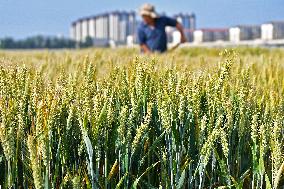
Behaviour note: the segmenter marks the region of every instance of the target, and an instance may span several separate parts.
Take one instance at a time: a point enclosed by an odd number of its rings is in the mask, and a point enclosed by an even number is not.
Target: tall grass
[[[160,188],[279,188],[284,186],[283,174],[284,168],[283,148],[284,118],[284,54],[281,50],[247,49],[228,50],[186,49],[173,54],[135,57],[136,53],[132,51],[119,50],[114,52],[99,50],[84,52],[47,52],[19,53],[2,52],[0,75],[0,183],[1,188]]]

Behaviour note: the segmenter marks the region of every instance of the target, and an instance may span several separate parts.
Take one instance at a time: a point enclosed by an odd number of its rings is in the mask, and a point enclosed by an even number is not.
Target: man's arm
[[[142,52],[147,53],[151,53],[151,52],[150,48],[146,45],[146,36],[142,28],[138,28],[138,39],[140,46],[140,47],[142,51]]]
[[[182,25],[183,24],[181,24],[175,19],[168,17],[164,17],[166,22],[166,24],[167,26],[176,27],[179,32],[180,32],[181,36],[181,41],[179,42],[183,43],[187,41],[187,40],[184,33],[184,29]]]
[[[176,27],[179,32],[180,32],[181,36],[181,41],[179,42],[184,43],[187,41],[187,40],[184,33],[184,29],[182,25],[183,24],[181,24],[178,22],[177,21]]]

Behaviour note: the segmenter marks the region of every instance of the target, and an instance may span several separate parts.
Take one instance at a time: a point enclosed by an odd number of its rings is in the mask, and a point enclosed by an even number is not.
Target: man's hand
[[[181,39],[180,43],[185,43],[187,40],[184,33],[184,29],[183,26],[179,23],[177,23],[176,27],[178,31],[179,31],[181,35]]]
[[[151,53],[151,51],[147,45],[146,44],[142,44],[141,47],[142,51],[147,54]]]
[[[181,35],[181,41],[179,42],[183,43],[187,42],[187,40],[185,36],[183,35]]]

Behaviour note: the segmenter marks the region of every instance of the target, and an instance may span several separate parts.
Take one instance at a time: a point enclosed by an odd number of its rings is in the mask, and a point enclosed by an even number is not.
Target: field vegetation
[[[0,184],[2,188],[131,188],[257,188],[280,188],[284,186],[284,66],[284,51],[280,49],[240,48],[232,50],[196,48],[180,49],[172,53],[162,55],[156,54],[149,56],[140,55],[136,49],[100,49],[49,51],[0,51]]]

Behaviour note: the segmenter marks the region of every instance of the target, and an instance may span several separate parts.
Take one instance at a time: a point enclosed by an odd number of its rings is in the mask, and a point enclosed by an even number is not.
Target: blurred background
[[[97,47],[135,47],[137,42],[136,35],[137,27],[141,21],[140,15],[136,12],[145,1],[136,0],[130,1],[117,1],[113,0],[103,1],[94,1],[88,0],[74,1],[60,0],[62,1],[51,0],[47,1],[41,0],[28,0],[24,1],[14,0],[0,0],[0,48],[5,49],[10,48],[14,49],[49,48],[80,48],[96,46]],[[157,12],[161,15],[165,15],[173,17],[183,24],[188,42],[183,46],[234,46],[238,45],[255,46],[264,46],[275,47],[284,46],[284,5],[283,0],[211,0],[189,1],[185,0],[173,1],[167,0],[163,1],[159,0],[154,0],[148,3],[155,5]],[[169,45],[173,45],[179,42],[180,38],[179,33],[173,28],[166,28]]]

